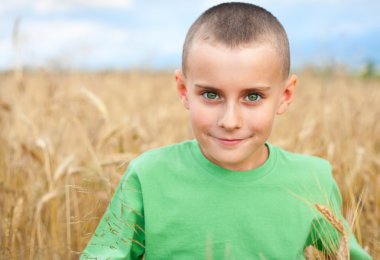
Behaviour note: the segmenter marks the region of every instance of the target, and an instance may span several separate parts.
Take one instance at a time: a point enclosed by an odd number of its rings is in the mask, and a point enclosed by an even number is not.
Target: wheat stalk
[[[44,156],[44,165],[46,177],[48,181],[49,189],[49,191],[52,191],[54,189],[54,185],[52,169],[51,160],[51,153],[49,147],[48,141],[42,138],[38,138],[36,141],[36,145],[41,149],[42,149]]]
[[[24,202],[24,200],[21,196],[17,201],[15,206],[13,210],[13,214],[11,222],[12,231],[11,246],[11,252],[13,255],[16,251],[17,253],[16,243],[15,241],[17,236],[19,227],[20,227],[23,210]],[[14,258],[15,258],[14,254],[13,257]]]
[[[99,97],[94,93],[88,89],[84,87],[83,86],[80,90],[83,96],[87,98],[94,106],[100,113],[104,119],[108,122],[110,121],[110,119],[107,107],[100,97]]]
[[[348,236],[344,228],[343,222],[338,219],[335,214],[332,213],[330,209],[322,205],[318,204],[314,205],[317,209],[329,222],[341,235],[341,238],[339,242],[339,246],[337,252],[337,260],[349,260],[350,258],[349,253],[348,240]]]
[[[30,259],[34,259],[34,250],[35,236],[37,236],[37,244],[39,249],[42,248],[43,242],[43,240],[42,231],[41,231],[43,223],[41,214],[43,206],[48,202],[54,198],[58,196],[58,192],[59,191],[55,190],[47,193],[41,198],[37,204],[37,205],[34,216],[34,223],[31,234]]]

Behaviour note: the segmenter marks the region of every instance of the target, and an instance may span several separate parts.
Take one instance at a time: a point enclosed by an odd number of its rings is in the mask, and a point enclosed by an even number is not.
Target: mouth
[[[241,143],[248,138],[224,138],[214,137],[215,140],[219,143],[225,146],[233,146],[237,145]]]

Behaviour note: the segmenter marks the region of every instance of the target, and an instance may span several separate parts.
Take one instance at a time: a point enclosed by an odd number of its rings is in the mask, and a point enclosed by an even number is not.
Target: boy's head
[[[268,11],[258,6],[252,4],[251,3],[226,3],[215,6],[207,10],[193,23],[188,32],[183,46],[182,61],[182,71],[186,76],[188,57],[195,42],[206,42],[212,44],[219,44],[229,48],[237,48],[241,46],[253,45],[268,44],[275,49],[282,64],[281,73],[287,78],[290,68],[290,57],[289,44],[286,32],[280,22]]]
[[[289,46],[286,34],[283,28],[276,18],[264,9],[250,4],[238,3],[229,3],[212,7],[200,16],[191,27],[186,38],[183,51],[182,72],[176,71],[177,88],[183,104],[190,112],[192,126],[195,136],[204,155],[212,162],[224,168],[241,171],[256,168],[265,162],[268,156],[268,148],[264,145],[270,134],[275,115],[284,113],[291,102],[296,84],[296,75],[289,76]]]

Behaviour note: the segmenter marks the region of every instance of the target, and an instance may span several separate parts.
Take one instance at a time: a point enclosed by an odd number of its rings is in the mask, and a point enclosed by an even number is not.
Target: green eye
[[[246,100],[252,102],[256,102],[260,100],[261,98],[261,96],[257,94],[253,93],[251,94],[250,94],[246,96]]]
[[[206,92],[201,95],[207,99],[209,99],[213,100],[219,98],[218,94],[217,94],[213,92]]]

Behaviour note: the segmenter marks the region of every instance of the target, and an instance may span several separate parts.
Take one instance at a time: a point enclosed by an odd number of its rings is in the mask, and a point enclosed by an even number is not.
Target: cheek
[[[262,107],[258,109],[251,111],[245,115],[245,123],[246,121],[248,127],[251,129],[258,131],[264,131],[269,129],[273,126],[272,125],[274,118],[275,113],[273,107],[268,106],[266,107]]]
[[[191,120],[193,127],[198,128],[205,128],[212,124],[213,121],[210,112],[204,109],[198,108],[200,107],[196,108],[192,107],[194,108],[190,108],[190,114]]]

